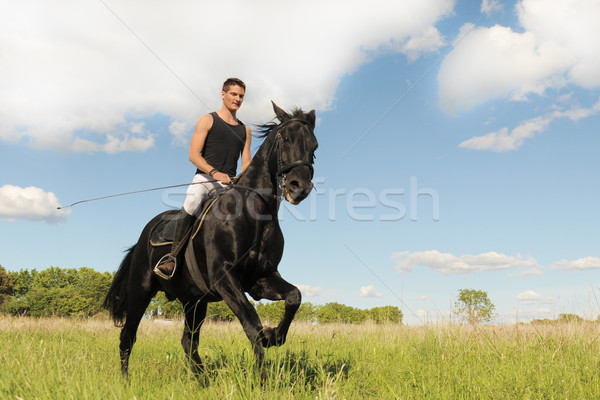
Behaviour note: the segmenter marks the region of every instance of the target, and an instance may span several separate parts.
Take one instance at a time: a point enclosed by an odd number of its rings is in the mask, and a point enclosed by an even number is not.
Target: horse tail
[[[127,293],[127,288],[133,255],[136,245],[134,245],[126,251],[127,253],[120,265],[114,277],[110,287],[103,303],[103,307],[107,309],[116,326],[123,326],[128,302]]]

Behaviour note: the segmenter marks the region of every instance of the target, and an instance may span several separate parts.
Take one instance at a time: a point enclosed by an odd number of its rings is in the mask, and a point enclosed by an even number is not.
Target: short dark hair
[[[244,82],[240,79],[236,78],[228,78],[223,84],[222,91],[227,92],[228,92],[230,87],[234,85],[240,86],[241,87],[245,90],[246,90],[246,86]]]

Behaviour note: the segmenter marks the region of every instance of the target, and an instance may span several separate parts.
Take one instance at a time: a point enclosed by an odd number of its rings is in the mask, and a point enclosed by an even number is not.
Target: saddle
[[[158,247],[162,246],[171,245],[173,241],[175,229],[177,221],[175,217],[176,217],[179,212],[178,210],[172,210],[174,211],[169,211],[163,215],[161,219],[152,229],[150,236],[150,244],[154,247]]]
[[[154,247],[158,247],[170,245],[172,244],[177,223],[177,219],[175,218],[179,212],[178,210],[165,212],[161,219],[152,229],[150,235],[150,245]],[[193,239],[199,231],[209,210],[218,197],[215,197],[204,203],[200,215],[192,226],[189,231],[185,233],[184,238]],[[194,232],[191,238],[189,238],[190,234],[190,231]]]
[[[200,230],[207,214],[209,210],[216,201],[217,196],[204,203],[200,216],[188,231],[184,235],[182,242],[183,247],[181,250],[184,254],[185,260],[184,267],[188,272],[195,284],[205,293],[209,293],[210,291],[206,283],[208,280],[208,276],[205,271],[200,271],[194,251],[194,247],[191,242]],[[167,246],[172,244],[177,221],[175,217],[179,211],[169,211],[164,214],[161,220],[152,228],[149,241],[151,246],[156,247]]]

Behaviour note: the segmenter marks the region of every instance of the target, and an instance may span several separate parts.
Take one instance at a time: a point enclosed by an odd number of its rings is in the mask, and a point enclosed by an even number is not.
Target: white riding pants
[[[225,187],[225,185],[219,181],[215,181],[214,178],[207,174],[198,173],[194,176],[192,184],[188,187],[183,207],[186,212],[190,215],[194,215],[199,210],[200,206],[209,196],[210,192],[216,189]]]

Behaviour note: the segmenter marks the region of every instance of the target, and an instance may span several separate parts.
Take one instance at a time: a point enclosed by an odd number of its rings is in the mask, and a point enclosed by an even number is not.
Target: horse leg
[[[264,357],[264,346],[267,342],[263,332],[263,328],[259,317],[255,309],[249,301],[240,282],[229,274],[226,273],[216,280],[215,288],[221,297],[239,320],[246,335],[252,344],[254,353],[258,366],[262,369]],[[227,265],[223,270],[228,271]]]
[[[205,319],[207,310],[207,303],[203,301],[199,301],[194,303],[189,303],[184,306],[185,316],[185,323],[183,335],[181,341],[184,350],[191,364],[194,373],[199,374],[203,371],[203,367],[202,362],[198,353],[198,346],[200,331],[202,325]]]
[[[135,276],[132,280],[130,277],[130,284],[135,281],[137,286],[128,288],[128,303],[125,323],[120,334],[120,349],[121,371],[123,376],[127,377],[128,373],[129,359],[132,348],[136,340],[136,333],[141,320],[151,300],[157,291],[151,289],[150,285],[144,285],[142,279],[138,280]],[[150,278],[150,269],[147,274]]]
[[[131,352],[131,350],[136,340],[136,335],[139,324],[147,306],[147,303],[145,306],[133,307],[128,307],[126,321],[120,333],[120,343],[119,347],[120,351],[121,371],[123,376],[127,377],[128,373],[129,359]]]
[[[285,309],[283,318],[275,329],[268,327],[264,328],[263,332],[267,340],[266,347],[277,346],[284,344],[292,321],[301,303],[301,293],[298,288],[284,280],[277,271],[267,277],[259,279],[257,281],[250,291],[251,296],[256,299],[281,300],[285,300]]]

